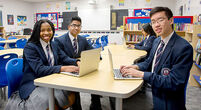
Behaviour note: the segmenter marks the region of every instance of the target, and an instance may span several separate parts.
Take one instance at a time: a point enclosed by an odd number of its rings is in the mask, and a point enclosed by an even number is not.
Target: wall
[[[18,30],[22,30],[24,28],[32,28],[33,26],[33,9],[31,3],[29,3],[18,1],[18,2],[14,0],[5,0],[1,2],[2,8],[3,14],[2,12],[3,18],[3,26],[5,27],[5,31],[8,32],[15,32],[13,31],[17,32]],[[25,16],[27,16],[27,25],[25,26],[17,26],[17,17],[18,15]],[[7,14],[15,16],[14,17],[14,25],[8,25],[7,20],[7,15],[9,15]]]
[[[183,6],[183,15],[186,16],[192,16],[201,14],[201,0],[176,0],[176,8],[175,12],[176,10],[176,15],[180,15],[179,8],[180,10],[180,6]]]
[[[82,18],[83,26],[82,30],[110,30],[110,11],[111,7],[114,9],[124,9],[143,8],[152,8],[156,6],[166,6],[170,8],[173,12],[174,14],[175,6],[175,0],[151,0],[150,4],[145,1],[147,0],[141,1],[143,0],[125,0],[124,6],[119,7],[118,0],[96,0],[96,5],[90,5],[88,4],[88,0],[68,0],[71,4],[71,9],[70,11],[78,10],[78,15]],[[36,3],[33,5],[34,9],[34,13],[45,12],[64,12],[68,11],[65,8],[65,2],[67,1],[58,1],[56,2]],[[50,6],[47,8],[48,4]],[[59,7],[59,8],[57,7],[58,5]]]

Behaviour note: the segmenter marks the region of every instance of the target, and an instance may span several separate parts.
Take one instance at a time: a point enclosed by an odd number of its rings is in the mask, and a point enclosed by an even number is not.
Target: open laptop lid
[[[79,76],[82,76],[94,71],[98,69],[99,64],[100,60],[100,54],[101,48],[96,48],[98,49],[94,49],[83,51],[81,53],[81,60],[80,67]]]

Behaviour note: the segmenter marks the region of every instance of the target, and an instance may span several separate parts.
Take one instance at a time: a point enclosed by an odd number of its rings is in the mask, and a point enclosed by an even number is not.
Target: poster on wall
[[[0,26],[3,26],[2,15],[2,11],[0,9]]]
[[[36,13],[36,21],[40,20],[41,19],[47,19],[51,21],[54,25],[56,30],[58,30],[58,12],[51,12],[49,13]]]
[[[70,2],[66,2],[66,10],[70,10]]]
[[[7,15],[7,19],[8,25],[14,25],[14,19],[13,15]]]
[[[27,24],[27,17],[25,16],[17,16],[17,25],[20,26],[26,26]]]
[[[152,8],[143,8],[141,9],[134,9],[134,16],[139,17],[143,17],[146,16],[144,17],[149,16],[151,9]]]

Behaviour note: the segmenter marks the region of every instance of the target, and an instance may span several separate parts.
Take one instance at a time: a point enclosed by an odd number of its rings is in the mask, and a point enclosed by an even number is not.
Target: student
[[[145,23],[142,27],[142,33],[144,37],[145,35],[145,40],[143,40],[139,43],[133,45],[129,45],[128,48],[133,48],[141,50],[144,50],[148,52],[148,54],[151,49],[152,45],[152,44],[154,40],[156,37],[156,35],[151,26],[148,22],[146,25]]]
[[[140,62],[144,61],[146,57],[149,56],[149,53],[152,47],[152,44],[153,42],[156,37],[156,35],[152,28],[152,27],[148,22],[146,25],[145,23],[142,27],[142,32],[143,36],[147,37],[144,39],[146,40],[141,41],[141,42],[134,45],[129,45],[128,48],[133,48],[141,50],[145,50],[147,52],[147,56],[142,58],[134,62],[134,64],[138,62]]]
[[[72,17],[72,18],[68,26],[68,28],[69,32],[55,39],[59,46],[66,54],[67,55],[72,58],[80,58],[81,52],[85,50],[93,49],[93,48],[88,42],[85,37],[78,35],[80,33],[81,29],[81,18],[77,16],[76,17]],[[101,107],[100,100],[100,96],[98,95],[93,95],[92,93],[91,98],[92,96],[91,101],[90,110],[102,110]],[[76,98],[75,102],[72,107],[73,109],[74,110],[82,110],[80,102],[80,96],[78,92],[76,92]]]
[[[120,70],[124,76],[131,75],[137,77],[143,78],[146,82],[150,84],[152,88],[152,92],[153,100],[154,110],[186,110],[185,103],[185,93],[188,80],[190,71],[193,61],[193,49],[191,45],[185,40],[176,34],[173,28],[173,16],[172,12],[169,8],[165,7],[154,7],[150,13],[151,23],[154,30],[159,37],[154,40],[153,45],[148,58],[143,62],[139,63],[135,65],[127,66],[120,66]],[[151,67],[151,73],[146,71]]]
[[[77,60],[71,58],[65,55],[52,40],[55,32],[55,30],[54,26],[52,22],[48,20],[38,20],[34,26],[33,32],[24,49],[23,58],[23,72],[24,72],[19,88],[19,92],[15,93],[13,93],[6,106],[5,110],[45,110],[49,107],[48,100],[48,89],[44,87],[39,87],[34,85],[34,81],[35,79],[55,73],[66,72],[78,72],[79,70],[80,69],[76,66],[72,66],[78,64]],[[70,92],[62,90],[54,89],[55,101],[59,109],[63,107],[69,103],[68,98],[70,94]],[[67,66],[61,66],[63,65],[69,65]]]

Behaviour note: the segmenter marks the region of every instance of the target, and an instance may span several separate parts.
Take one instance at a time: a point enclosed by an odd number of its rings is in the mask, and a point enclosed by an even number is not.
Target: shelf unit
[[[150,17],[128,17],[124,16],[123,21],[123,25],[124,27],[123,32],[123,36],[126,40],[127,45],[128,44],[132,44],[137,43],[144,39],[145,38],[140,36],[143,36],[142,32],[139,30],[138,29],[142,27],[139,27],[140,24],[148,23],[152,22],[150,21]],[[173,17],[174,19],[174,23],[178,24],[179,23],[183,23],[192,24],[193,22],[193,16],[175,16]],[[191,33],[187,33],[184,31],[176,31],[176,32],[178,35],[183,37],[189,41],[191,42],[192,41],[191,37],[187,37],[187,38],[184,36],[187,36],[187,34],[193,34]],[[127,41],[128,37],[132,38],[133,36],[131,35],[133,35],[137,36],[136,35],[141,37],[139,41],[138,39],[138,42],[133,42],[136,40],[132,41]],[[177,25],[175,26],[179,26],[181,25]],[[181,28],[180,26],[179,28]],[[184,28],[183,26],[182,28]],[[136,28],[137,27],[137,30]]]
[[[199,65],[195,62],[194,62],[193,66],[191,70],[190,79],[189,81],[190,85],[194,86],[201,87],[200,81],[199,77],[200,79],[201,73],[201,65]],[[197,43],[200,38],[201,40],[201,25],[193,25],[193,33],[188,36],[192,35],[191,36],[192,40],[192,45],[194,49],[193,48],[194,52],[193,54],[194,56],[193,55],[194,61],[196,56],[197,53],[201,53],[200,52],[196,50]]]
[[[5,34],[4,27],[0,26],[0,37],[5,38]]]

